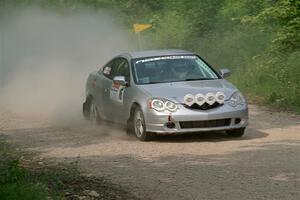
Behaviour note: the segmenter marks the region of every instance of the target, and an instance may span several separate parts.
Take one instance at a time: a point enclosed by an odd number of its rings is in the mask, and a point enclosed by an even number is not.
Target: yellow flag
[[[138,33],[139,32],[143,31],[151,27],[153,25],[147,24],[133,24],[134,32]]]

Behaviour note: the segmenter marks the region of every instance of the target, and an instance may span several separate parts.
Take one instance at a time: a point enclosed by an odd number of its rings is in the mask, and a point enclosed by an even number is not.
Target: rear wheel
[[[246,128],[238,128],[240,129],[227,130],[226,133],[228,136],[233,137],[240,137],[244,135],[245,129]]]
[[[142,111],[139,107],[136,107],[135,112],[134,110],[133,123],[133,130],[137,138],[142,141],[147,141],[151,140],[151,137],[150,133],[146,132],[146,129],[144,117]]]
[[[96,105],[95,104],[93,99],[91,98],[89,98],[83,105],[83,112],[85,119],[90,121],[94,124],[99,124],[101,123],[101,119]]]
[[[93,103],[95,102],[92,102],[90,108],[90,121],[94,124],[99,124],[101,123],[101,119],[97,108],[95,104]]]

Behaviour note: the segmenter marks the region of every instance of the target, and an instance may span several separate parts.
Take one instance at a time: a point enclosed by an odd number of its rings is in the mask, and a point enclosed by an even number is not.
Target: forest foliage
[[[214,0],[190,0],[115,0],[21,0],[9,1],[1,0],[0,6],[9,7],[24,5],[25,6],[35,4],[48,9],[55,9],[78,10],[84,7],[96,10],[108,9],[113,11],[120,20],[130,29],[133,23],[152,23],[152,28],[142,33],[145,49],[170,48],[183,48],[198,53],[216,68],[230,68],[233,73],[231,79],[250,99],[256,99],[269,104],[300,111],[300,0]]]

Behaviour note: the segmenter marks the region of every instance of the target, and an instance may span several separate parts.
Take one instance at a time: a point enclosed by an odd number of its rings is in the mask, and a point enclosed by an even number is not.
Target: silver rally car
[[[100,69],[90,74],[86,83],[86,99],[83,105],[83,114],[86,119],[99,123],[102,121],[109,121],[126,125],[127,131],[135,134],[137,138],[143,141],[148,140],[155,134],[173,134],[193,132],[212,131],[225,131],[229,136],[238,137],[243,136],[248,120],[248,109],[246,101],[238,89],[224,78],[230,75],[230,71],[226,69],[222,69],[219,73],[200,57],[193,53],[182,50],[153,50],[127,53],[115,57]]]

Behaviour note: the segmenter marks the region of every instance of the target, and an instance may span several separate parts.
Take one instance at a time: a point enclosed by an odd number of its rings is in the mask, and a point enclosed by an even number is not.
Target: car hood
[[[173,101],[177,103],[183,103],[185,94],[191,94],[195,95],[198,93],[206,94],[210,92],[212,93],[223,92],[225,95],[225,100],[228,100],[235,91],[238,89],[229,82],[224,79],[218,79],[216,80],[211,80],[191,81],[179,82],[163,83],[151,84],[139,85],[140,88],[148,93],[152,97],[157,97],[166,98]]]

